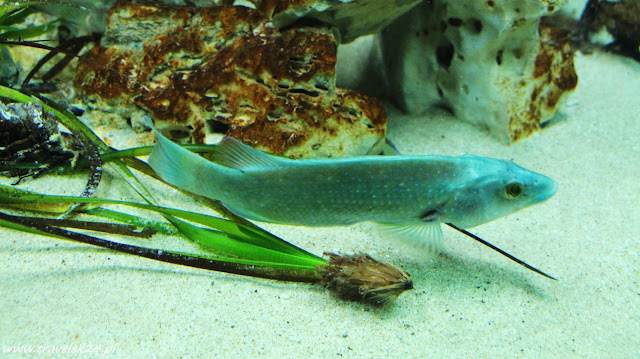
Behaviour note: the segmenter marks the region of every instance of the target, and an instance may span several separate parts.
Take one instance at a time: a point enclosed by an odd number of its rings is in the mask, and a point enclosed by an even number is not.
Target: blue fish
[[[229,137],[222,140],[210,161],[175,144],[156,131],[158,141],[149,158],[148,163],[164,181],[177,187],[221,202],[230,210],[241,217],[264,222],[305,226],[345,226],[366,221],[378,223],[386,232],[432,252],[440,252],[442,236],[441,223],[451,223],[460,228],[474,227],[548,199],[556,192],[557,183],[549,178],[521,167],[512,162],[469,155],[455,157],[431,155],[366,156],[332,159],[292,159],[266,154]]]

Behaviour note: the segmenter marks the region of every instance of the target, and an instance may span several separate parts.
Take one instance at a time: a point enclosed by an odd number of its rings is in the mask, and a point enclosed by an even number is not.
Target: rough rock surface
[[[516,141],[540,129],[540,124],[554,115],[566,97],[577,85],[577,77],[574,70],[572,53],[569,43],[560,32],[541,22],[540,18],[557,10],[556,2],[547,0],[517,1],[461,1],[436,0],[423,3],[400,18],[381,34],[390,94],[399,106],[409,112],[421,112],[432,106],[444,106],[450,108],[458,118],[488,127],[497,137],[506,141]]]
[[[222,133],[264,150],[293,157],[317,157],[363,155],[385,136],[386,118],[382,105],[376,100],[352,91],[335,88],[335,68],[337,44],[331,30],[322,27],[293,28],[280,32],[270,26],[261,13],[250,8],[237,6],[198,7],[147,5],[118,2],[110,11],[102,43],[87,53],[79,64],[75,85],[89,107],[98,110],[114,112],[136,124],[145,113],[152,113],[158,128],[174,139],[202,144],[210,134]]]

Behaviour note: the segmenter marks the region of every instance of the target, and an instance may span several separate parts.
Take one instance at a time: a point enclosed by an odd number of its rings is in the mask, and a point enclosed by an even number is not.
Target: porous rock
[[[460,1],[436,0],[423,3],[400,18],[382,33],[382,44],[389,85],[389,94],[401,108],[412,113],[419,113],[433,106],[447,106],[460,119],[488,127],[493,134],[506,141],[516,141],[537,131],[542,123],[552,118],[568,95],[578,85],[573,63],[573,55],[568,41],[562,32],[540,21],[542,17],[557,10],[557,2],[545,0],[519,1]]]
[[[79,65],[75,84],[89,107],[117,113],[136,122],[146,113],[152,114],[159,129],[174,139],[203,144],[208,136],[220,133],[231,136],[260,149],[297,158],[363,155],[385,136],[386,116],[379,101],[360,94],[335,87],[336,41],[331,30],[323,27],[293,28],[280,32],[273,27],[260,12],[246,7],[234,6],[194,7],[133,4],[120,0],[109,12],[106,29],[101,44],[84,55]]]

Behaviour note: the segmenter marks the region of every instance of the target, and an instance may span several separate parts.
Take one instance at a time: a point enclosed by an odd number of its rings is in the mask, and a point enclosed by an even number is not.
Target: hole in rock
[[[479,19],[475,19],[475,18],[470,20],[471,28],[473,33],[478,34],[482,31],[483,27],[482,23]]]
[[[289,93],[296,94],[303,94],[312,97],[317,97],[321,94],[317,91],[310,91],[305,89],[299,88],[289,89]]]
[[[171,139],[174,140],[178,141],[182,141],[190,138],[191,137],[191,133],[188,129],[183,127],[184,128],[172,128],[161,132],[167,132],[164,134]]]
[[[70,112],[76,116],[79,117],[83,115],[85,111],[83,109],[73,106],[69,108]],[[130,118],[129,120],[128,124],[130,122]]]
[[[513,52],[514,57],[517,59],[523,58],[522,57],[522,50],[520,49],[514,49]]]
[[[448,19],[449,26],[450,25],[456,27],[458,27],[462,25],[463,24],[463,20],[459,18],[453,17],[452,17]]]
[[[318,89],[323,91],[327,91],[329,90],[328,86],[327,86],[324,84],[320,83],[316,83],[315,86]]]
[[[207,120],[207,126],[210,133],[216,133],[225,134],[227,133],[229,129],[229,125],[225,123],[216,120],[210,119],[211,120]]]
[[[448,69],[451,64],[452,59],[455,51],[453,46],[450,42],[449,44],[438,46],[436,49],[436,57],[438,64],[448,70]]]

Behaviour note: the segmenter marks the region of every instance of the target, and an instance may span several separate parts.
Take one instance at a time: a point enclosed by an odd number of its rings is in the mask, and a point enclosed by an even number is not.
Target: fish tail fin
[[[206,196],[210,198],[219,199],[216,189],[223,185],[221,179],[223,175],[216,167],[221,167],[182,147],[168,139],[164,136],[156,129],[157,142],[148,159],[148,163],[160,178],[166,182],[179,188],[198,194]],[[213,186],[205,186],[205,182],[217,184]]]

